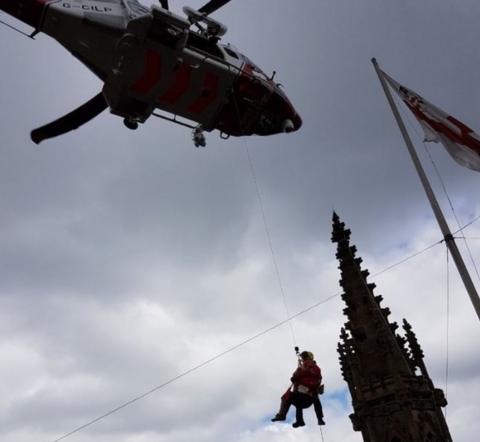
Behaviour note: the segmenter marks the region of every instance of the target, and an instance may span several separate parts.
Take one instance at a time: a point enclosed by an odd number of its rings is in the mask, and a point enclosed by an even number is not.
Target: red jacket
[[[301,385],[308,388],[308,393],[313,395],[314,394],[318,394],[318,387],[320,386],[322,377],[321,376],[321,370],[317,365],[315,361],[309,360],[304,360],[294,373],[291,379],[294,385],[294,389],[300,391],[299,388]]]

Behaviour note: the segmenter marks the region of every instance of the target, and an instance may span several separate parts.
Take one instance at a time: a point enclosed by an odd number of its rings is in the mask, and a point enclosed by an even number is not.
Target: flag
[[[467,167],[473,170],[480,171],[480,136],[466,125],[448,114],[426,100],[418,94],[407,88],[401,85],[385,73],[381,72],[387,82],[397,93],[417,119],[424,132],[424,141],[429,142],[439,142],[443,144],[448,152],[456,162],[462,166]]]

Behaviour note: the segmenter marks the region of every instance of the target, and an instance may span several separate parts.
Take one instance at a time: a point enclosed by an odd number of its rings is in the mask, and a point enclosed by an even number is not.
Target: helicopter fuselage
[[[18,0],[0,0],[0,8],[56,40],[100,78],[104,83],[102,91],[111,112],[124,118],[126,122],[143,123],[157,109],[194,121],[207,131],[217,129],[225,135],[266,135],[297,130],[302,124],[300,117],[280,87],[260,69],[233,46],[218,43],[219,38],[192,30],[192,23],[187,19],[155,5],[149,9],[134,0]]]

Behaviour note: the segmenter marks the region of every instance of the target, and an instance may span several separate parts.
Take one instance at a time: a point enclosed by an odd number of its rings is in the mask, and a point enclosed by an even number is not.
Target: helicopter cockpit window
[[[203,37],[196,33],[190,31],[188,38],[186,47],[218,58],[223,59],[224,57],[222,52],[215,42]]]
[[[253,74],[263,79],[268,80],[268,78],[266,74],[252,61],[249,58],[242,54],[242,56],[246,64],[247,64],[251,67],[252,71]]]

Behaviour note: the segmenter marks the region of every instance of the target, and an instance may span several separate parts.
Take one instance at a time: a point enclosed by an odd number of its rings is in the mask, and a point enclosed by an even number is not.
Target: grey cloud
[[[51,120],[82,103],[101,88],[99,81],[60,47],[43,35],[35,43],[1,30],[0,53],[2,60],[0,139],[0,347],[5,351],[0,373],[12,382],[2,387],[2,439],[23,442],[50,440],[285,318],[284,308],[245,149],[249,148],[289,309],[293,313],[339,291],[334,248],[329,242],[331,210],[335,208],[353,231],[353,239],[372,273],[441,238],[368,59],[375,55],[388,73],[480,131],[475,119],[478,112],[477,3],[468,0],[454,5],[429,1],[347,3],[289,2],[244,0],[230,4],[215,16],[229,24],[228,39],[269,72],[274,70],[305,121],[301,132],[292,135],[222,142],[212,133],[206,151],[194,150],[189,132],[160,121],[149,121],[137,132],[126,131],[120,120],[106,113],[79,130],[35,148],[28,139],[30,129]],[[273,411],[295,365],[289,326],[284,326],[70,439],[100,442],[145,440],[173,442],[196,441],[290,441],[294,435],[288,426],[272,426],[264,421]],[[437,386],[443,387],[444,363],[444,249],[439,247],[375,279],[395,320],[410,319],[418,335]],[[469,349],[479,329],[460,283],[453,278],[454,290],[451,323],[450,423],[455,440],[469,442],[477,424],[478,359]],[[359,441],[337,396],[345,393],[334,348],[344,319],[339,297],[293,321],[299,345],[315,352],[328,385],[325,400],[329,439]],[[478,175],[454,164],[440,146],[430,147],[463,223],[478,215]],[[319,436],[317,426],[295,433],[295,440],[306,441]],[[431,175],[432,169],[421,145],[419,151]],[[468,235],[478,235],[473,225]],[[439,318],[433,329],[430,318]],[[475,258],[479,247],[472,243]]]

